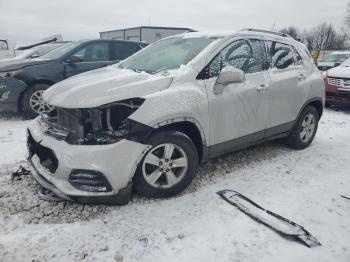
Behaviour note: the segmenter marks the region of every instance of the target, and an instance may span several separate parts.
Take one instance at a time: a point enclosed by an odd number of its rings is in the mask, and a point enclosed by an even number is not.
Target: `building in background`
[[[100,39],[115,39],[122,40],[141,41],[151,43],[166,37],[173,35],[180,34],[186,32],[194,32],[195,30],[189,28],[167,27],[143,26],[137,27],[122,29],[100,32]]]

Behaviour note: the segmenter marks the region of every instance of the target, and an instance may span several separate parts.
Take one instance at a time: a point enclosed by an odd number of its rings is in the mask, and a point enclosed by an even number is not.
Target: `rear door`
[[[108,42],[100,42],[96,42],[90,43],[82,47],[71,55],[79,57],[81,61],[73,63],[66,62],[66,66],[65,77],[67,78],[74,75],[102,67],[115,63],[112,59],[110,46]]]
[[[269,103],[268,123],[266,136],[270,136],[285,132],[289,130],[296,119],[300,109],[300,104],[305,98],[304,92],[310,90],[307,87],[309,81],[307,81],[307,74],[303,68],[302,61],[295,48],[287,44],[273,41],[266,41],[268,53],[269,53],[270,67],[268,71],[271,81]]]

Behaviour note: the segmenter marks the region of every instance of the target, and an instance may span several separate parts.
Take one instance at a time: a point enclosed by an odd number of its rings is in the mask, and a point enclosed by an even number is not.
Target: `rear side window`
[[[123,60],[128,57],[140,50],[140,48],[138,45],[131,43],[130,43],[117,42],[112,44],[113,50],[113,56],[114,60]]]
[[[110,61],[109,48],[109,46],[107,42],[96,42],[98,43],[93,43],[89,44],[82,48],[73,55],[81,58],[83,63],[84,62],[91,62],[106,61]]]
[[[266,57],[264,49],[264,44],[262,41],[255,39],[245,40],[241,39],[243,40],[238,40],[230,44],[221,51],[212,61],[207,68],[207,78],[218,76],[221,70],[226,66],[232,66],[242,70],[246,73],[253,73],[260,72],[266,69]]]
[[[295,48],[289,45],[282,43],[270,41],[267,41],[267,46],[268,52],[270,56],[270,65],[272,68],[283,69],[293,66],[299,65],[302,64],[302,59],[301,57]]]

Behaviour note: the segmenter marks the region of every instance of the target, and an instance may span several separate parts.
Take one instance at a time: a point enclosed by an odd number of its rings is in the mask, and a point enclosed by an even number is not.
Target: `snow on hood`
[[[168,88],[173,80],[171,76],[152,75],[145,73],[139,73],[125,69],[120,69],[115,66],[111,66],[91,71],[69,78],[54,85],[44,92],[44,100],[53,106],[67,108],[92,108],[117,101],[135,97],[140,97]]]
[[[343,66],[339,66],[334,68],[333,68],[327,71],[327,75],[328,77],[343,78],[350,78],[350,67]]]

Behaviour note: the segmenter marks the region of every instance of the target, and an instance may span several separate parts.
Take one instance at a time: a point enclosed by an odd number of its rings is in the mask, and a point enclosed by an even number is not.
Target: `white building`
[[[179,34],[186,32],[192,32],[196,30],[188,28],[166,27],[142,26],[141,27],[137,27],[122,29],[108,31],[100,32],[100,39],[115,39],[124,40],[141,41],[151,43],[168,36]]]

